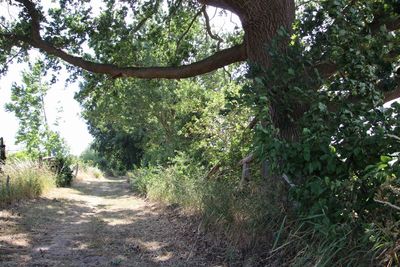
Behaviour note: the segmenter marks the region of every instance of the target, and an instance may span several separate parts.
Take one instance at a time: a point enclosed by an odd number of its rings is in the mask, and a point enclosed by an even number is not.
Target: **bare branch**
[[[250,154],[241,160],[239,161],[238,165],[242,165],[247,164],[253,161],[255,157],[253,153],[250,153]]]
[[[202,9],[203,14],[205,19],[206,26],[206,30],[209,36],[213,39],[217,41],[217,47],[218,51],[220,50],[220,46],[223,41],[223,39],[217,35],[212,33],[212,31],[210,23],[210,19],[206,10],[206,9],[205,5]]]
[[[323,78],[328,78],[330,77],[337,72],[337,66],[335,63],[328,61],[330,62],[325,62],[317,63],[314,67],[316,68]]]
[[[375,34],[379,32],[380,28],[383,26],[385,26],[387,31],[394,31],[399,29],[400,27],[400,16],[399,16],[396,18],[392,19],[388,19],[384,16],[377,16],[374,20],[369,26],[371,33],[371,34]]]
[[[282,177],[285,181],[287,183],[291,186],[289,187],[295,187],[296,186],[289,178],[286,174],[283,174]]]
[[[6,66],[11,63],[12,63],[13,60],[24,52],[23,49],[21,49],[10,58],[9,58],[5,64],[5,66]]]
[[[385,135],[390,138],[392,138],[396,140],[396,141],[400,141],[400,137],[399,137],[395,135],[389,134]]]
[[[388,206],[398,211],[400,211],[400,207],[389,202],[376,199],[374,199],[374,201],[380,204],[382,204],[386,206]]]
[[[391,91],[385,92],[383,93],[384,97],[384,102],[386,103],[390,101],[394,100],[398,98],[400,98],[400,86],[398,86],[398,87]]]
[[[206,178],[206,179],[210,179],[212,176],[218,172],[219,172],[220,168],[221,168],[221,164],[218,163],[217,165],[213,166],[209,172],[207,173]]]

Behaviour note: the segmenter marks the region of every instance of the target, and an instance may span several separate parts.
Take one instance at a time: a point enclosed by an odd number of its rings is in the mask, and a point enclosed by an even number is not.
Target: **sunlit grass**
[[[45,166],[40,166],[36,162],[25,160],[23,161],[15,160],[11,162],[9,161],[5,166],[1,166],[3,171],[0,175],[0,205],[4,205],[10,203],[23,199],[34,198],[39,196],[55,186],[55,175]]]
[[[105,175],[102,170],[101,171],[98,167],[85,164],[81,164],[80,166],[79,164],[79,172],[78,170],[77,180],[84,180],[92,178],[101,179],[102,179],[106,176]]]

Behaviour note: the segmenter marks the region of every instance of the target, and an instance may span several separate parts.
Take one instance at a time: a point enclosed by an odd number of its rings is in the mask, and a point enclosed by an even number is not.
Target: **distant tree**
[[[127,133],[122,131],[118,131],[113,128],[111,124],[101,129],[90,127],[91,132],[95,137],[92,147],[97,153],[100,159],[97,163],[101,169],[110,169],[122,171],[133,169],[134,165],[139,165],[143,154],[143,149],[141,148],[143,136],[139,132],[135,133]],[[101,159],[107,159],[106,163]]]
[[[40,156],[56,156],[66,154],[67,150],[63,140],[58,133],[50,129],[45,107],[45,97],[49,87],[47,83],[42,80],[42,64],[38,62],[31,66],[31,70],[22,72],[22,85],[13,84],[11,91],[11,102],[6,104],[6,110],[14,113],[19,121],[19,128],[16,137],[16,144],[25,144],[27,152],[30,156],[36,158]]]

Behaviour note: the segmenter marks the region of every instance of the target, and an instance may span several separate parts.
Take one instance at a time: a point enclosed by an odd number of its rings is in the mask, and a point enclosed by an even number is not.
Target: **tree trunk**
[[[293,0],[253,0],[249,1],[233,0],[227,0],[224,2],[237,2],[233,9],[234,11],[240,10],[238,14],[242,22],[245,33],[245,40],[249,62],[252,65],[266,69],[270,68],[272,63],[266,46],[276,37],[278,29],[283,28],[290,32],[292,24],[295,18],[295,4]],[[298,140],[299,132],[296,122],[304,113],[304,109],[299,104],[295,107],[291,107],[291,112],[285,112],[286,108],[283,109],[279,106],[282,101],[281,99],[271,99],[271,104],[270,109],[272,121],[279,130],[281,138],[288,141]],[[272,196],[276,201],[286,203],[286,196],[284,187],[281,182],[281,179],[271,174],[268,170],[267,161],[262,163],[262,174],[268,185],[269,191],[275,192],[277,196]],[[289,40],[284,41],[279,45],[282,53],[286,52]],[[243,5],[236,4],[241,1]]]
[[[292,24],[295,18],[295,5],[294,0],[209,0],[215,5],[231,10],[237,14],[241,20],[245,34],[245,41],[249,63],[258,67],[265,69],[271,67],[272,63],[267,50],[267,45],[270,44],[280,28],[283,28],[290,32]],[[296,140],[299,134],[295,121],[300,118],[304,111],[300,104],[290,108],[292,112],[283,111],[280,107],[281,99],[272,99],[270,108],[272,120],[275,126],[279,129],[281,138],[290,141]],[[289,40],[281,41],[280,48],[283,54],[285,53]]]

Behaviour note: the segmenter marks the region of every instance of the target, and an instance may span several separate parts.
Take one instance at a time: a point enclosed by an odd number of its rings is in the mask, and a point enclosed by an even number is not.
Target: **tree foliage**
[[[57,175],[56,182],[57,186],[69,186],[72,180],[72,171],[70,167],[71,163],[68,148],[58,132],[51,130],[46,116],[45,97],[49,87],[42,77],[43,67],[42,62],[36,62],[29,71],[22,72],[22,77],[23,85],[19,86],[14,84],[11,89],[11,102],[6,104],[6,108],[9,112],[13,112],[19,121],[19,128],[16,137],[16,142],[24,144],[27,154],[33,159],[37,159],[51,156],[55,157],[52,168]]]
[[[29,155],[33,158],[48,156],[64,155],[67,151],[67,147],[65,146],[64,142],[58,133],[50,129],[50,126],[46,116],[45,97],[49,87],[44,80],[42,74],[43,68],[42,63],[38,62],[31,66],[31,71],[26,71],[22,73],[22,79],[23,85],[12,84],[11,93],[11,102],[6,104],[6,111],[13,112],[19,121],[19,128],[16,137],[16,143],[24,144]]]
[[[180,151],[184,151],[190,154],[207,166],[212,166],[225,159],[234,147],[238,148],[241,137],[246,126],[250,110],[228,102],[227,99],[238,94],[239,87],[234,82],[230,82],[224,77],[224,73],[220,72],[211,76],[184,81],[141,81],[131,80],[122,82],[118,81],[99,81],[97,77],[89,77],[77,97],[84,107],[84,117],[88,120],[91,134],[95,137],[94,148],[109,159],[113,157],[128,169],[140,164],[165,164]],[[97,88],[103,88],[108,94],[98,94]],[[242,152],[235,156],[240,157]]]

